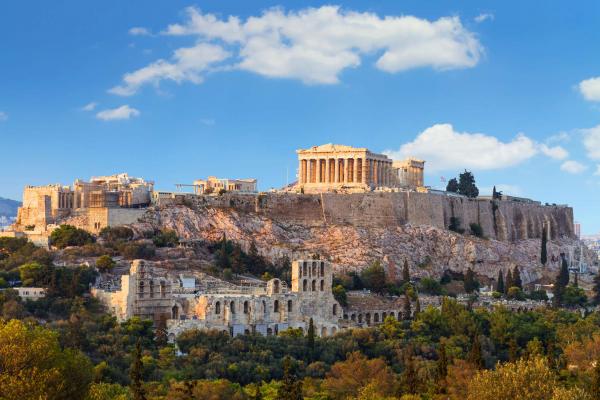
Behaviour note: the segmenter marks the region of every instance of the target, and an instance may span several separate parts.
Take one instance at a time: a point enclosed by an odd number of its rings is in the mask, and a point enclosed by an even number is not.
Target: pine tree
[[[507,270],[506,276],[504,288],[505,288],[504,294],[507,294],[509,289],[513,286],[513,280],[512,273],[510,269]]]
[[[458,182],[456,178],[453,178],[449,180],[446,188],[446,191],[449,192],[457,193],[459,189],[458,184]]]
[[[470,352],[469,352],[467,361],[474,365],[476,368],[481,369],[485,368],[485,362],[483,358],[482,353],[481,345],[479,335],[475,334],[472,340],[472,346]]]
[[[502,295],[505,291],[504,279],[502,270],[499,270],[498,272],[498,276],[495,291],[501,293]]]
[[[410,299],[407,293],[405,293],[404,296],[404,319],[408,320],[411,319],[412,310],[411,309],[411,304]]]
[[[413,354],[412,353],[412,349],[408,349],[406,353],[404,359],[404,370],[402,374],[402,380],[405,387],[405,392],[408,394],[417,394],[418,392],[419,381],[416,367]]]
[[[509,361],[513,362],[517,360],[519,356],[519,351],[518,344],[515,338],[511,338],[509,342]]]
[[[131,382],[130,386],[133,397],[134,400],[146,400],[145,392],[143,387],[142,372],[143,366],[141,358],[142,351],[141,348],[141,341],[142,340],[138,339],[133,356],[133,360],[130,368],[129,377]]]
[[[403,284],[411,282],[410,281],[410,274],[409,267],[407,259],[405,259],[404,262],[402,273],[402,282]]]
[[[512,275],[513,286],[522,289],[522,282],[520,274],[520,271],[518,266],[515,266]]]
[[[594,367],[590,391],[592,396],[590,397],[595,400],[600,400],[600,359],[596,359],[595,365]]]
[[[574,280],[573,285],[574,287],[578,287],[578,272],[575,272],[574,275]]]
[[[479,194],[479,190],[476,185],[475,179],[473,175],[470,171],[465,170],[464,172],[459,175],[458,189],[458,193],[459,193],[470,198],[476,198]]]
[[[464,281],[464,288],[466,293],[471,293],[476,290],[477,290],[478,286],[476,280],[475,282],[475,278],[474,271],[470,268],[469,267],[466,273],[465,272]]]
[[[556,277],[553,289],[553,295],[554,293],[553,302],[556,307],[562,304],[564,291],[568,285],[569,281],[569,275],[568,264],[566,258],[562,254],[562,261],[560,271]]]
[[[303,400],[301,381],[300,383],[297,378],[292,369],[292,363],[290,357],[285,357],[283,364],[284,375],[283,378],[282,385],[278,391],[278,396],[276,397],[280,400]]]
[[[541,243],[541,262],[543,266],[546,266],[547,260],[547,231],[546,226],[547,225],[543,224],[542,234]]]

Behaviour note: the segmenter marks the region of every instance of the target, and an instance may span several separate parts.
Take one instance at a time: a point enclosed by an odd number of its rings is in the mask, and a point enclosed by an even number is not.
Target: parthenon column
[[[355,156],[353,160],[353,182],[354,184],[358,183],[358,158]]]
[[[347,183],[348,181],[348,160],[347,158],[343,158],[343,183]]]
[[[362,159],[362,183],[367,184],[368,184],[368,175],[369,171],[368,162],[369,162],[367,158],[366,157]]]
[[[339,160],[338,158],[334,158],[335,163],[334,168],[334,182],[337,183],[339,182]]]
[[[302,184],[306,183],[306,161],[301,159],[299,162],[299,175],[298,180],[300,184]]]
[[[306,183],[313,183],[311,182],[312,168],[311,161],[312,160],[308,159],[306,161],[306,171],[307,169],[306,178]]]
[[[327,157],[325,160],[325,182],[330,183],[330,159]]]
[[[316,160],[316,177],[315,181],[316,183],[320,183],[321,181],[321,161],[318,157]]]

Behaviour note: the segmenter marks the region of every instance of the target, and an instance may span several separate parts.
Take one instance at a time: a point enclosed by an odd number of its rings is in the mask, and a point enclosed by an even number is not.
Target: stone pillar
[[[354,184],[358,183],[358,158],[355,156],[353,160],[353,182]]]
[[[344,158],[343,159],[343,183],[347,183],[348,181],[348,159]]]
[[[379,169],[378,162],[377,160],[373,160],[373,184],[375,187],[379,186],[379,178],[378,180],[379,174]]]
[[[311,183],[311,178],[312,170],[311,159],[307,159],[306,162],[306,183]]]
[[[299,171],[298,183],[302,184],[306,183],[306,161],[304,160],[300,160]]]
[[[334,168],[334,181],[335,183],[339,183],[339,160],[338,158],[334,158],[335,163]]]
[[[330,159],[328,158],[326,158],[325,163],[326,161],[325,172],[325,182],[330,183]]]
[[[369,174],[369,168],[368,163],[369,161],[365,156],[362,160],[362,182],[360,183],[367,184],[369,183],[368,172]]]
[[[320,183],[322,181],[320,180],[321,174],[321,161],[318,157],[316,160],[316,183]]]

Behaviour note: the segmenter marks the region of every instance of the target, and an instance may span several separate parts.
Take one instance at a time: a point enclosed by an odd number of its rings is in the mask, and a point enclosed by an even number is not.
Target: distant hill
[[[12,218],[16,217],[18,208],[21,204],[21,202],[13,200],[0,197],[0,217],[5,216],[3,217]]]

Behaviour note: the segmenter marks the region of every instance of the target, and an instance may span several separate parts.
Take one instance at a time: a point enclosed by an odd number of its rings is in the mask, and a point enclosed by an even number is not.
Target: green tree
[[[91,234],[84,230],[70,225],[60,225],[57,229],[53,230],[49,238],[49,244],[61,249],[70,246],[84,246],[82,245],[93,243],[94,240]]]
[[[590,388],[591,395],[593,400],[600,400],[600,358],[598,358],[595,363],[592,374],[592,378]]]
[[[546,226],[544,223],[542,227],[541,249],[541,262],[543,266],[545,266],[547,262],[547,231]]]
[[[347,305],[347,294],[345,288],[341,285],[337,285],[332,288],[332,292],[335,299],[342,307],[346,307]]]
[[[309,349],[310,355],[312,357],[314,353],[315,345],[315,330],[314,323],[312,318],[310,318],[309,323],[309,325],[307,333],[307,345]]]
[[[135,348],[133,355],[133,360],[131,365],[129,374],[130,382],[130,389],[134,400],[146,400],[146,396],[145,391],[143,385],[143,381],[142,376],[143,372],[142,353],[141,341],[139,338],[136,343]]]
[[[458,183],[456,178],[453,178],[449,180],[447,184],[446,191],[449,192],[458,193],[459,187]]]
[[[283,400],[303,400],[301,381],[298,380],[293,370],[292,362],[290,357],[285,357],[283,363],[284,376],[283,377],[283,383],[278,392],[278,399]]]
[[[23,264],[19,269],[19,273],[23,286],[46,286],[48,283],[48,279],[51,273],[50,269],[48,266],[33,262],[34,263]]]
[[[505,291],[504,286],[504,282],[503,271],[501,270],[498,271],[498,276],[496,284],[496,289],[495,287],[496,292],[503,294],[504,294]]]
[[[512,277],[512,286],[517,287],[520,289],[523,289],[522,284],[521,276],[520,271],[518,266],[515,266],[513,270]]]
[[[107,226],[100,231],[99,236],[107,242],[128,241],[134,238],[134,233],[132,229],[124,226],[110,227]]]
[[[479,190],[476,185],[475,179],[473,175],[470,171],[465,170],[464,172],[459,175],[458,189],[458,193],[471,198],[476,198],[479,194]]]
[[[439,347],[438,354],[438,359],[436,365],[436,372],[437,388],[438,392],[443,393],[445,392],[446,384],[446,379],[448,372],[448,360],[446,348],[446,344],[442,342]]]
[[[405,293],[404,296],[404,310],[403,315],[404,319],[409,320],[410,320],[412,316],[411,307],[411,301],[409,296],[408,293]]]
[[[555,279],[553,290],[554,297],[553,298],[553,302],[555,306],[563,305],[563,296],[569,282],[569,275],[568,264],[566,259],[563,254],[562,261],[560,270]]]
[[[449,230],[455,232],[462,234],[465,230],[461,227],[461,223],[460,218],[454,216],[450,218],[450,223],[448,227]]]
[[[176,247],[179,243],[179,239],[177,234],[174,230],[168,229],[163,229],[157,233],[152,240],[154,245],[157,247]]]
[[[598,305],[600,304],[600,274],[596,275],[593,279],[593,296],[592,300],[593,304]]]
[[[112,258],[111,256],[107,255],[103,255],[96,260],[96,267],[99,271],[103,273],[110,272],[112,271],[116,264],[116,263]]]
[[[468,355],[468,361],[473,365],[480,369],[485,368],[485,362],[483,358],[480,339],[479,334],[474,334],[472,341],[472,346]]]
[[[402,273],[402,282],[403,284],[408,283],[410,283],[410,272],[409,268],[408,261],[406,258],[404,261]]]
[[[479,289],[479,284],[475,279],[475,275],[473,270],[469,267],[464,277],[464,289],[466,293],[471,293]]]
[[[469,226],[472,234],[477,237],[481,238],[485,237],[484,236],[483,228],[477,223],[471,223]]]
[[[378,260],[373,262],[370,266],[363,270],[361,274],[361,279],[365,286],[367,288],[377,293],[383,293],[386,283],[386,279],[385,270],[381,264]]]
[[[510,269],[509,268],[506,274],[506,278],[504,284],[504,294],[508,294],[508,290],[515,285],[514,284],[512,273]]]

